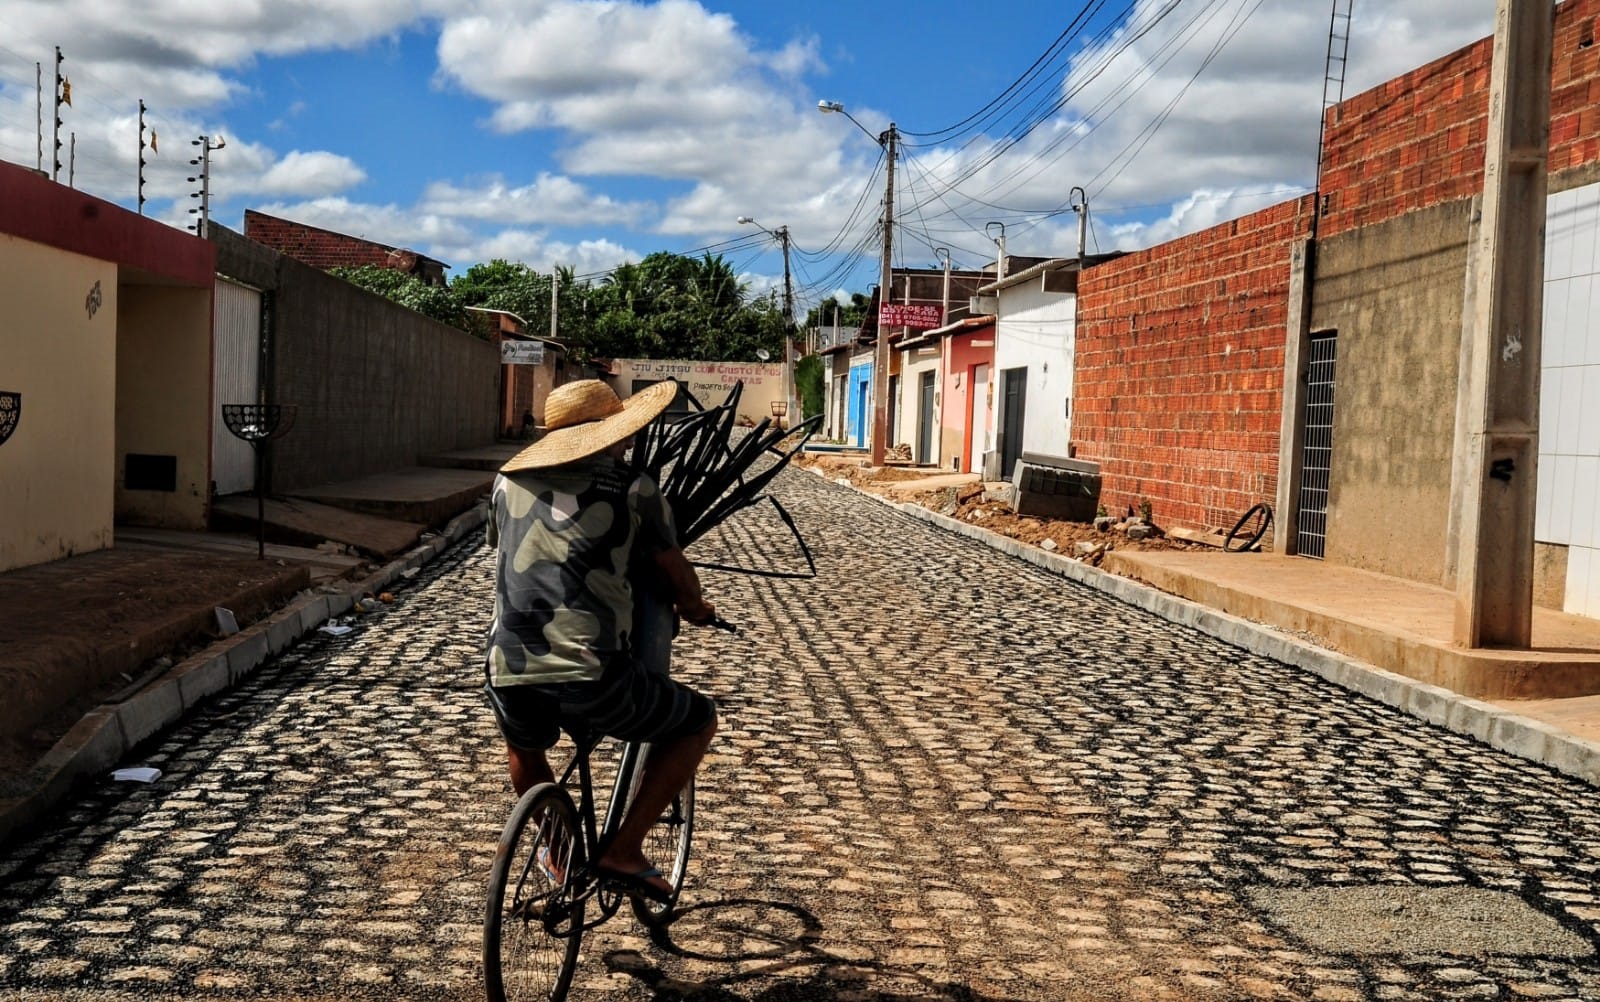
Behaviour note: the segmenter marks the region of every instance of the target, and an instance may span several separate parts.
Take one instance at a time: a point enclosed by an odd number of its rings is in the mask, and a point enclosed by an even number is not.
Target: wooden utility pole
[[[1470,309],[1459,392],[1467,394],[1464,426],[1456,442],[1458,478],[1454,485],[1461,515],[1456,536],[1456,644],[1470,648],[1489,646],[1527,647],[1531,644],[1534,519],[1536,497],[1544,244],[1554,8],[1536,0],[1497,0],[1482,215],[1477,244],[1469,250],[1471,288],[1466,298]]]

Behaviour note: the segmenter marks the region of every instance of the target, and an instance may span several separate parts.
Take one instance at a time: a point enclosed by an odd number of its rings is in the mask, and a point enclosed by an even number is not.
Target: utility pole
[[[557,337],[558,325],[558,294],[560,279],[559,272],[553,266],[551,276],[551,301],[549,335],[553,340]]]
[[[1074,212],[1078,214],[1078,257],[1080,270],[1086,253],[1086,245],[1089,210],[1086,192],[1081,186],[1074,186],[1069,193],[1069,201]]]
[[[1468,301],[1471,311],[1464,324],[1462,391],[1466,399],[1459,412],[1452,508],[1460,512],[1454,536],[1456,573],[1455,642],[1462,647],[1505,646],[1526,649],[1531,644],[1534,529],[1537,475],[1544,245],[1554,9],[1548,4],[1498,0],[1490,80],[1488,132],[1481,220],[1469,252]]]
[[[220,137],[214,145],[207,136],[202,135],[191,144],[201,147],[201,156],[191,160],[191,165],[200,165],[200,173],[187,179],[192,183],[198,181],[202,188],[197,192],[191,193],[191,197],[200,199],[200,208],[190,208],[189,213],[199,215],[197,222],[188,227],[202,237],[208,237],[209,215],[209,159],[210,153],[225,147],[225,139]]]
[[[795,387],[793,358],[794,346],[794,323],[793,300],[790,261],[790,232],[785,224],[774,231],[780,240],[784,264],[784,316],[785,334],[784,357],[784,375],[785,403],[787,426],[792,428],[800,416],[796,404],[798,395]]]
[[[884,466],[887,449],[889,403],[888,398],[890,357],[887,326],[884,322],[884,312],[892,294],[892,268],[891,264],[893,219],[894,175],[898,135],[895,123],[891,122],[888,128],[879,138],[886,151],[886,190],[884,205],[882,254],[879,293],[879,315],[877,319],[873,387],[874,409],[870,461],[874,467]]]

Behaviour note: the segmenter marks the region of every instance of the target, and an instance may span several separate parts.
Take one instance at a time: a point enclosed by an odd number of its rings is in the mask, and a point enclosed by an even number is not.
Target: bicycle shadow
[[[965,984],[941,981],[879,960],[841,956],[820,945],[825,927],[810,910],[786,902],[735,897],[682,908],[669,926],[651,931],[652,944],[664,952],[681,959],[726,965],[729,973],[697,981],[674,977],[635,950],[610,950],[601,957],[608,970],[629,975],[651,991],[649,999],[659,1002],[693,998],[696,1002],[920,1002],[1010,1002],[1003,998],[979,994]],[[734,990],[740,986],[776,977],[783,979],[747,995]],[[873,986],[878,981],[896,983],[910,987]],[[809,970],[803,978],[794,975]]]

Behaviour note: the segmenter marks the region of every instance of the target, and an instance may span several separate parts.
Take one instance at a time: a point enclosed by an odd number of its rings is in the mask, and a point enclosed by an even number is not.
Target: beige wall
[[[22,394],[22,414],[12,438],[0,447],[0,572],[111,546],[113,507],[111,472],[114,461],[113,415],[118,297],[115,265],[0,234],[0,299],[7,311],[0,329],[0,390]],[[91,316],[88,299],[98,283],[100,304]]]
[[[120,291],[116,377],[116,517],[122,523],[182,529],[205,530],[208,501],[211,418],[211,341],[212,289],[124,285]],[[176,456],[176,491],[128,490],[124,483],[128,453]]]
[[[1420,211],[1318,243],[1311,331],[1337,330],[1334,431],[1326,553],[1329,561],[1437,585],[1444,584],[1446,546],[1470,200]]]
[[[634,380],[657,381],[671,377],[684,383],[704,407],[721,405],[736,382],[744,382],[738,414],[752,422],[772,419],[771,403],[784,400],[783,383],[784,367],[780,364],[738,363],[633,359],[614,362],[617,375],[609,381],[620,397],[630,396]]]

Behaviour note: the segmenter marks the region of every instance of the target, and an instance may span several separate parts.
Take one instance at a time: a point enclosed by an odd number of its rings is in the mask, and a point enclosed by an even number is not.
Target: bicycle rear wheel
[[[577,876],[585,867],[585,847],[577,812],[567,791],[553,784],[541,784],[528,791],[516,804],[503,831],[490,872],[484,930],[483,957],[489,1002],[559,1002],[566,997],[578,960],[585,900],[576,894]]]
[[[674,891],[668,902],[655,902],[638,897],[630,898],[632,910],[641,923],[653,927],[664,925],[671,920],[687,874],[694,818],[694,780],[692,776],[687,785],[674,798],[655,825],[647,832],[644,842],[644,853],[660,869]]]

